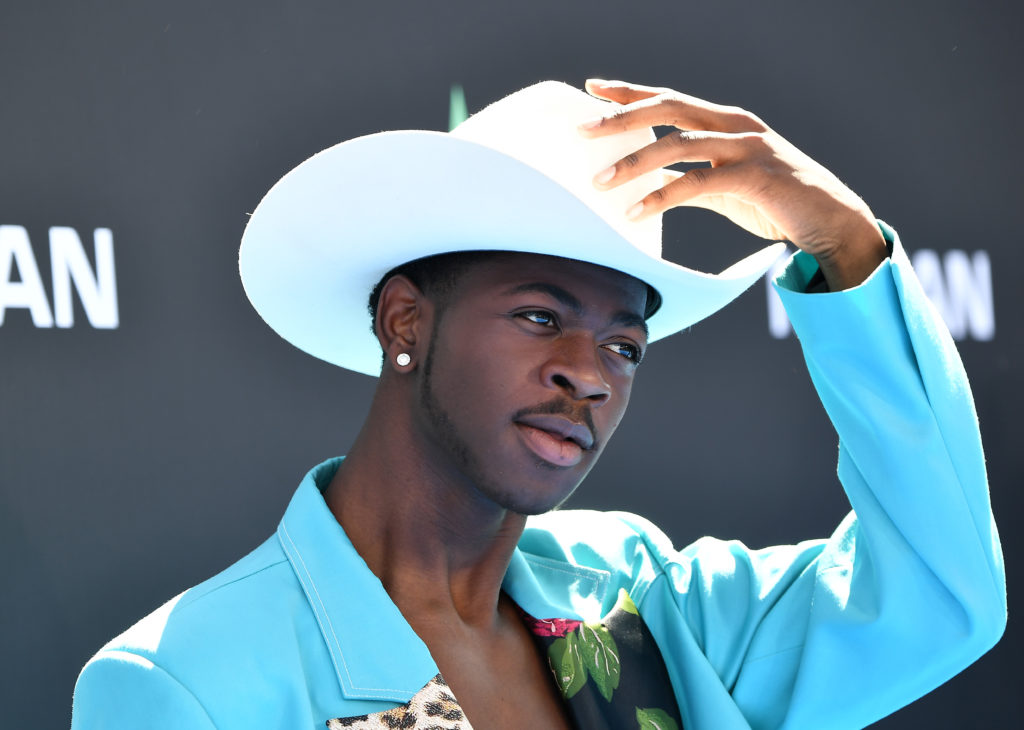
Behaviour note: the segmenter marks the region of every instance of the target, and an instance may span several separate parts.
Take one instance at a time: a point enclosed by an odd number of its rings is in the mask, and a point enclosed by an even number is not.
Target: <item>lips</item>
[[[517,419],[518,423],[546,432],[560,439],[574,442],[584,450],[590,450],[594,444],[594,437],[590,429],[585,425],[574,421],[564,416],[545,414],[530,414],[521,416]]]
[[[582,459],[584,452],[593,448],[594,436],[588,427],[562,416],[541,414],[522,415],[516,422],[526,444],[535,455],[552,464],[565,467],[577,465]]]

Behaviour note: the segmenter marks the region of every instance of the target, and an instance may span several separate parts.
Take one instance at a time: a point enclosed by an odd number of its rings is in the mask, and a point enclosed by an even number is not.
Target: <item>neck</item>
[[[392,414],[402,413],[401,403],[378,390],[369,416],[356,442],[326,490],[327,504],[355,547],[409,622],[456,620],[483,629],[496,625],[503,577],[527,519],[487,499],[456,466],[446,462],[430,444],[416,438],[411,423]]]

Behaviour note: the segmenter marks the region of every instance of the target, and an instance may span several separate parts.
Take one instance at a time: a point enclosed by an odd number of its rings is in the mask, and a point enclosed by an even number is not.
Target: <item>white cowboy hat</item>
[[[495,250],[537,253],[584,261],[619,270],[647,283],[659,293],[662,305],[648,320],[651,341],[676,333],[722,308],[764,274],[785,248],[783,243],[770,245],[714,276],[683,267],[661,258],[661,218],[655,215],[635,223],[625,217],[626,209],[666,182],[661,171],[651,172],[612,190],[597,190],[591,180],[600,170],[655,140],[649,128],[590,140],[578,133],[577,124],[608,112],[608,104],[560,82],[542,82],[510,95],[478,112],[449,133],[415,130],[386,132],[355,138],[322,151],[289,172],[268,192],[251,217],[242,239],[239,264],[243,287],[256,310],[275,331],[298,348],[331,363],[369,375],[379,375],[382,353],[371,327],[366,303],[373,287],[388,271],[406,262],[436,254],[468,250]]]

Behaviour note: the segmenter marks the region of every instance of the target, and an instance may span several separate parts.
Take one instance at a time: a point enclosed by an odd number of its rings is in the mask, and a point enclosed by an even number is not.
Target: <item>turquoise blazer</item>
[[[566,510],[531,518],[505,577],[504,589],[527,613],[539,618],[601,619],[613,606],[620,588],[628,591],[663,655],[686,729],[860,728],[896,710],[956,674],[998,641],[1006,622],[1005,581],[998,537],[990,510],[982,449],[969,386],[951,339],[921,290],[894,232],[882,226],[893,247],[891,256],[861,287],[838,293],[802,294],[816,268],[812,259],[799,253],[775,283],[802,344],[812,379],[840,437],[838,474],[854,509],[829,539],[761,550],[707,537],[678,551],[655,525],[633,514]],[[375,714],[407,702],[439,672],[430,655],[351,544],[319,494],[340,462],[337,458],[315,467],[301,482],[274,536],[226,571],[176,597],[102,648],[83,669],[75,691],[73,730],[100,728],[323,728],[330,719]]]

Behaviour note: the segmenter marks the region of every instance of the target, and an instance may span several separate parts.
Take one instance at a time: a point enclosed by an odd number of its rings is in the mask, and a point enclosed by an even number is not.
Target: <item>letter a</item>
[[[4,324],[5,313],[8,308],[25,308],[29,310],[34,325],[39,328],[48,328],[53,326],[53,320],[27,232],[24,227],[11,225],[0,225],[0,326]],[[12,281],[12,268],[16,264],[21,281]]]

